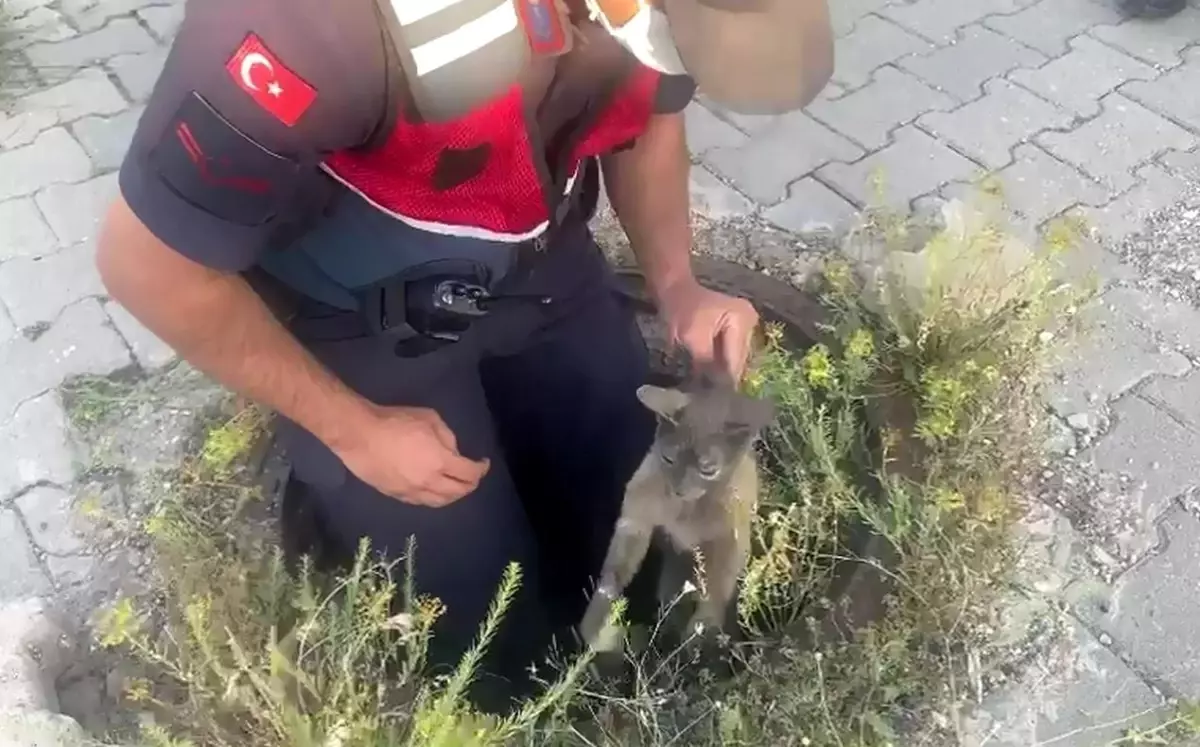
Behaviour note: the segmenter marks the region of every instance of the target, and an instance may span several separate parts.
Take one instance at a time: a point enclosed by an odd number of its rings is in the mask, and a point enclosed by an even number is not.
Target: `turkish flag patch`
[[[293,126],[310,107],[317,97],[317,91],[300,77],[281,63],[256,34],[250,33],[226,65],[226,69],[236,84],[264,109],[289,127]]]

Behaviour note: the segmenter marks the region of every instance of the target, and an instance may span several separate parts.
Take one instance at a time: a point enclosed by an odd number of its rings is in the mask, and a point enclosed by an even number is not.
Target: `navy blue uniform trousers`
[[[325,541],[339,557],[349,559],[364,536],[385,557],[402,557],[410,537],[415,540],[415,590],[441,599],[447,610],[436,630],[432,664],[449,666],[471,644],[509,562],[519,562],[524,580],[487,663],[488,671],[512,682],[545,654],[552,635],[566,645],[598,576],[619,511],[624,486],[644,456],[653,437],[654,418],[636,399],[636,389],[648,376],[648,354],[632,312],[616,300],[611,269],[584,225],[561,232],[531,273],[501,290],[552,296],[550,305],[508,304],[471,328],[461,341],[415,358],[397,356],[395,343],[375,336],[339,341],[305,339],[304,320],[332,312],[318,304],[302,312],[297,334],[319,358],[357,392],[382,405],[435,408],[456,435],[461,453],[471,459],[491,458],[491,469],[475,492],[442,509],[415,506],[384,496],[352,475],[317,439],[293,426],[284,435],[296,478],[302,482]]]

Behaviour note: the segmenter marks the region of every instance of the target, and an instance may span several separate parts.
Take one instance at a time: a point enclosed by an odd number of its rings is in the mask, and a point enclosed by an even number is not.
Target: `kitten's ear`
[[[776,409],[772,400],[745,396],[739,409],[740,422],[752,433],[758,433],[772,422],[776,415]]]
[[[676,389],[671,389],[650,385],[643,385],[638,388],[637,393],[638,398],[648,409],[665,418],[673,419],[677,413],[685,407],[688,402],[688,395]]]

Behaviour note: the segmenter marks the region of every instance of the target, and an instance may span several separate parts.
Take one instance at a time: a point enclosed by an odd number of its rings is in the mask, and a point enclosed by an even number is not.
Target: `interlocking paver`
[[[167,56],[166,49],[156,49],[146,52],[116,55],[108,62],[108,66],[115,73],[134,101],[143,102],[148,98],[151,92]]]
[[[93,31],[102,27],[112,18],[128,14],[146,7],[162,2],[162,0],[61,0],[60,6],[65,14],[71,19],[73,23],[83,31]]]
[[[690,189],[693,209],[713,220],[722,220],[745,216],[754,212],[755,207],[753,202],[720,180],[704,166],[694,166],[690,171]]]
[[[1147,22],[1135,19],[1116,24],[1099,26],[1090,30],[1089,34],[1102,41],[1122,49],[1133,56],[1155,65],[1169,68],[1181,64],[1180,52],[1200,40],[1200,9],[1189,8],[1165,22]]]
[[[148,7],[138,11],[137,15],[145,22],[159,39],[165,42],[173,39],[184,17],[185,7],[183,3],[176,3],[172,5]]]
[[[822,180],[835,186],[839,192],[853,198],[859,206],[876,202],[876,189],[873,182],[881,181],[880,189],[883,202],[895,206],[903,206],[913,199],[932,192],[951,182],[967,180],[977,173],[978,166],[914,127],[907,126],[895,131],[892,144],[852,165],[835,163],[823,168],[818,172]]]
[[[1079,203],[1096,204],[1105,202],[1110,194],[1103,186],[1089,179],[1072,167],[1056,159],[1034,144],[1023,144],[1014,149],[1014,163],[995,174],[1002,186],[1005,203],[1016,215],[1033,225],[1039,225],[1048,219]]]
[[[1189,187],[1188,179],[1151,164],[1136,171],[1136,186],[1102,206],[1081,208],[1079,212],[1091,227],[1112,241],[1119,241],[1143,228],[1149,217],[1174,203],[1186,194]]]
[[[177,357],[175,351],[163,341],[147,329],[124,307],[113,301],[109,301],[104,306],[114,326],[129,346],[137,362],[143,369],[152,370],[160,368],[174,361]]]
[[[698,102],[692,102],[685,110],[685,123],[689,148],[694,157],[699,156],[716,147],[738,147],[747,142],[748,136],[732,125],[719,118],[708,109]]]
[[[877,149],[886,145],[892,130],[931,110],[952,108],[957,104],[952,98],[931,88],[915,77],[890,66],[885,66],[878,70],[871,84],[835,100],[814,102],[807,109],[811,115],[869,150]]]
[[[1071,52],[1035,70],[1016,70],[1009,74],[1009,79],[1083,116],[1094,116],[1100,112],[1100,99],[1124,83],[1134,80],[1151,80],[1159,74],[1154,68],[1090,37],[1081,36],[1071,41]]]
[[[85,151],[64,128],[57,127],[40,133],[30,145],[10,151],[0,153],[0,201],[31,194],[45,187],[58,183],[78,181],[90,175],[92,165]]]
[[[95,265],[93,244],[82,243],[44,257],[13,259],[0,266],[0,297],[4,298],[13,320],[21,327],[28,327],[41,322],[52,322],[64,308],[86,297],[103,295],[105,291]]]
[[[717,172],[731,180],[743,192],[764,205],[774,204],[786,198],[786,186],[831,161],[851,161],[863,155],[863,150],[845,138],[813,120],[802,112],[796,112],[779,119],[768,128],[753,137],[744,146],[733,148],[715,148],[704,158]]]
[[[881,14],[930,39],[943,43],[953,41],[956,30],[994,14],[1012,13],[1029,4],[1030,0],[919,0],[906,4],[896,4],[881,10]]]
[[[91,158],[97,170],[104,171],[119,168],[144,109],[138,107],[110,117],[87,117],[74,123],[71,128],[80,143]]]
[[[1136,183],[1131,171],[1157,153],[1172,148],[1186,151],[1198,142],[1196,137],[1157,114],[1118,93],[1112,93],[1100,100],[1103,110],[1100,115],[1070,132],[1048,132],[1038,137],[1039,144],[1058,157],[1076,166],[1097,180],[1118,190],[1128,189]]]
[[[66,417],[54,393],[48,393],[20,405],[11,419],[0,423],[0,448],[5,456],[0,462],[0,499],[6,499],[18,491],[38,483],[69,484],[74,478],[73,456],[68,446]]]
[[[53,326],[33,340],[20,336],[0,346],[0,370],[5,374],[0,380],[0,420],[6,420],[18,405],[57,386],[70,377],[88,374],[104,375],[129,367],[132,363],[123,341],[107,323],[108,319],[97,300],[87,299],[69,307],[61,313]]]
[[[7,508],[0,508],[0,567],[4,568],[4,572],[0,574],[0,598],[5,600],[24,599],[40,596],[50,591],[50,583],[38,564],[25,530],[14,511]]]
[[[13,149],[32,143],[41,132],[53,126],[93,114],[111,114],[125,110],[127,103],[102,70],[90,67],[61,84],[30,94],[13,102],[11,112],[0,116],[0,148]]]
[[[1042,0],[1037,3],[1011,15],[993,15],[982,21],[986,26],[1050,56],[1058,56],[1068,51],[1068,40],[1084,32],[1089,28],[1098,24],[1113,22],[1117,16],[1115,7],[1090,0]]]
[[[781,228],[800,234],[825,233],[840,230],[857,212],[856,208],[848,201],[815,179],[810,177],[790,186],[788,199],[764,212],[763,217]]]
[[[983,26],[972,26],[963,30],[957,43],[927,55],[903,58],[896,63],[934,86],[951,94],[965,102],[982,96],[982,84],[991,78],[1001,76],[1016,68],[1035,66],[1046,62],[1045,56]]]
[[[43,190],[36,195],[35,200],[39,208],[57,237],[60,245],[68,246],[94,239],[99,231],[100,223],[108,206],[118,195],[118,175],[114,172],[88,181],[75,184],[54,185]]]
[[[1184,580],[1194,577],[1200,565],[1200,519],[1177,507],[1160,525],[1168,540],[1165,550],[1122,578],[1118,583],[1107,615],[1090,605],[1083,607],[1083,612],[1092,624],[1120,643],[1123,651],[1178,692],[1188,694],[1200,693],[1200,637],[1196,636],[1196,622],[1200,617],[1200,598],[1195,585]],[[1147,448],[1139,443],[1138,450]]]
[[[73,503],[72,495],[60,488],[47,486],[39,486],[27,492],[16,501],[16,505],[31,535],[35,547],[45,552],[60,555],[77,554],[87,549],[80,537],[70,529],[70,521]]]
[[[1135,287],[1126,286],[1113,289],[1106,294],[1106,300],[1132,319],[1160,336],[1172,348],[1186,351],[1194,357],[1200,357],[1200,309],[1185,303]]]
[[[16,50],[39,42],[55,42],[69,39],[77,34],[65,20],[61,14],[51,8],[41,7],[33,10],[21,17],[9,22],[9,30],[13,35],[11,39],[6,40],[8,48]]]
[[[1082,320],[1086,326],[1084,336],[1072,343],[1070,349],[1061,351],[1062,357],[1056,372],[1057,381],[1050,383],[1048,395],[1049,404],[1064,418],[1103,408],[1107,402],[1114,401],[1155,375],[1182,376],[1192,368],[1187,358],[1158,344],[1151,333],[1138,327],[1130,316],[1102,299],[1081,311]]]
[[[837,62],[833,79],[846,88],[858,88],[868,83],[877,68],[907,55],[926,53],[933,50],[933,44],[880,17],[872,15],[861,19],[852,33],[838,40],[836,44]]]
[[[1131,82],[1120,89],[1123,94],[1172,119],[1194,130],[1200,130],[1200,98],[1197,94],[1200,90],[1200,47],[1189,51],[1186,56],[1191,63],[1179,67],[1150,82]]]
[[[2,345],[17,335],[18,331],[15,324],[2,304],[0,304],[0,345]]]
[[[25,53],[36,68],[77,68],[101,62],[118,54],[149,51],[156,48],[156,43],[135,19],[128,18],[117,18],[98,30],[60,42],[35,44],[26,49]]]
[[[851,33],[856,26],[871,13],[878,11],[896,0],[839,0],[829,4],[832,25],[836,36],[841,37]]]
[[[0,226],[3,230],[0,234],[0,262],[16,257],[29,257],[38,256],[52,252],[58,248],[58,243],[52,231],[41,214],[32,198],[28,197],[0,202]]]
[[[1001,168],[1012,162],[1012,149],[1046,127],[1062,127],[1072,120],[1073,115],[1004,80],[993,80],[985,85],[986,94],[981,98],[950,113],[930,113],[918,119],[918,125],[935,136],[955,145],[958,149],[989,168]]]

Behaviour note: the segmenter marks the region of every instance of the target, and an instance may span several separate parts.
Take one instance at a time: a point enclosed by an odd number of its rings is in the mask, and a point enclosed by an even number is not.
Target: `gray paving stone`
[[[1135,185],[1133,169],[1158,153],[1171,148],[1187,150],[1198,142],[1195,136],[1118,93],[1112,93],[1102,99],[1103,113],[1068,133],[1048,132],[1038,136],[1038,142],[1054,155],[1076,166],[1097,180],[1115,190],[1125,190]]]
[[[45,486],[32,489],[20,497],[15,503],[31,535],[35,547],[45,552],[57,555],[80,554],[87,547],[72,527],[73,497],[61,488]]]
[[[135,102],[143,102],[149,97],[165,63],[168,49],[157,49],[147,52],[118,55],[109,61],[108,65]]]
[[[124,307],[113,301],[108,301],[103,305],[114,326],[127,343],[139,365],[146,370],[156,370],[174,361],[178,355],[172,348],[147,329]]]
[[[1147,524],[1163,514],[1181,494],[1200,484],[1200,475],[1195,468],[1196,455],[1200,453],[1200,433],[1197,429],[1196,404],[1200,391],[1193,377],[1185,379],[1158,378],[1150,382],[1136,395],[1121,400],[1112,408],[1117,425],[1085,454],[1101,472],[1126,476],[1130,489],[1126,496],[1127,510],[1133,511]]]
[[[877,179],[882,181],[880,198],[887,205],[902,206],[917,197],[930,193],[951,182],[971,179],[978,169],[976,165],[912,126],[905,126],[894,133],[893,144],[851,165],[835,163],[825,167],[818,172],[822,180],[836,187],[840,193],[852,197],[859,207],[877,202],[876,188],[873,184]]]
[[[1190,370],[1190,364],[1186,357],[1176,352],[1164,349],[1153,339],[1152,333],[1138,328],[1130,317],[1103,299],[1081,311],[1086,332],[1067,349],[1060,352],[1062,357],[1056,369],[1056,381],[1048,386],[1048,403],[1063,418],[1079,413],[1096,411],[1155,375],[1182,376]]]
[[[35,9],[42,8],[53,4],[53,0],[6,0],[5,6],[5,11],[8,17],[13,20],[19,19]]]
[[[53,326],[34,340],[19,336],[0,347],[0,368],[5,374],[0,380],[0,420],[7,420],[18,405],[59,385],[66,379],[88,373],[103,375],[129,367],[133,363],[123,342],[113,329],[106,324],[108,319],[98,301],[89,299],[66,308]]]
[[[788,199],[764,212],[763,217],[772,223],[786,230],[799,234],[836,233],[857,214],[857,209],[849,202],[817,180],[810,177],[792,185]]]
[[[1159,163],[1172,173],[1178,175],[1190,184],[1200,184],[1200,148],[1189,152],[1177,151],[1170,151],[1159,158]]]
[[[732,181],[743,192],[764,205],[774,204],[786,198],[786,186],[831,161],[851,161],[863,155],[863,150],[845,138],[813,120],[801,111],[784,116],[740,148],[714,148],[704,159],[719,173]]]
[[[754,203],[736,190],[721,181],[711,172],[703,166],[693,166],[690,171],[689,182],[692,209],[707,218],[719,221],[748,216],[756,211]]]
[[[8,49],[18,49],[42,42],[55,42],[69,39],[77,34],[58,11],[45,7],[34,9],[18,19],[8,22],[10,31],[13,35],[7,42]]]
[[[964,29],[958,42],[927,55],[903,58],[896,63],[932,85],[966,102],[982,95],[981,85],[987,80],[1004,75],[1015,68],[1038,66],[1047,60],[1043,54],[979,25]]]
[[[90,174],[92,165],[85,151],[64,128],[58,127],[40,133],[30,145],[0,154],[0,201],[31,194],[45,187],[58,183],[79,181]]]
[[[1099,26],[1090,30],[1089,35],[1122,49],[1133,56],[1159,66],[1170,68],[1181,63],[1180,52],[1200,39],[1200,10],[1188,8],[1165,23],[1151,22],[1135,19],[1116,24]]]
[[[918,0],[907,4],[896,4],[883,9],[879,13],[913,31],[939,43],[952,42],[955,38],[955,31],[963,27],[977,22],[989,15],[1015,12],[1030,2],[1019,0]]]
[[[1010,73],[1009,79],[1082,116],[1093,116],[1100,113],[1100,99],[1127,81],[1152,79],[1159,74],[1154,68],[1088,36],[1081,36],[1071,41],[1071,52],[1035,70],[1018,70]]]
[[[856,24],[854,31],[836,42],[836,64],[833,77],[836,82],[849,89],[858,88],[868,83],[877,68],[905,56],[933,51],[935,45],[878,16],[870,15],[863,18]]]
[[[0,203],[0,262],[17,257],[34,257],[53,252],[59,247],[57,240],[31,197],[25,197]]]
[[[1056,57],[1068,51],[1068,40],[1098,24],[1111,23],[1117,16],[1115,8],[1090,0],[1043,0],[1014,14],[990,16],[983,21],[985,25],[1050,56]]]
[[[164,42],[168,42],[173,39],[184,17],[185,7],[183,3],[176,3],[172,5],[148,7],[138,11],[137,15],[149,26],[152,32]]]
[[[1019,217],[1035,226],[1081,202],[1091,204],[1107,202],[1109,191],[1101,185],[1089,179],[1072,167],[1054,158],[1036,145],[1023,143],[1014,149],[1014,163],[995,174],[1003,187],[1005,203]]]
[[[46,482],[61,485],[68,485],[74,478],[74,455],[68,447],[67,421],[56,395],[51,392],[26,402],[18,408],[12,418],[0,424],[0,447],[5,457],[0,462],[0,499],[6,499],[14,493],[31,485]]]
[[[87,297],[104,295],[105,291],[95,264],[93,243],[87,242],[38,258],[18,258],[0,265],[0,295],[4,300],[15,323],[22,328],[43,322],[53,322],[65,307]]]
[[[0,345],[7,342],[18,334],[18,329],[1,302],[0,304]]]
[[[992,169],[1002,168],[1013,162],[1012,149],[1046,127],[1063,127],[1073,119],[1073,115],[1004,80],[994,80],[985,84],[985,96],[950,113],[933,112],[918,119],[918,125],[932,134],[952,144],[978,162]]]
[[[747,142],[748,138],[746,134],[719,118],[697,101],[693,101],[685,110],[685,124],[689,149],[694,157],[702,155],[714,148],[723,147],[738,147]]]
[[[24,528],[12,510],[5,508],[0,510],[0,568],[5,569],[0,575],[0,601],[21,600],[41,596],[50,591],[50,583],[38,564]]]
[[[1162,715],[1151,711],[1163,705],[1161,699],[1127,666],[1092,635],[1072,620],[1062,650],[1053,652],[1047,664],[1034,667],[1009,686],[992,693],[969,719],[962,744],[997,747],[1027,747],[1052,744],[1056,747],[1092,747],[1116,743],[1129,728],[1153,726]]]
[[[36,203],[57,237],[60,245],[67,246],[95,239],[108,208],[119,192],[118,174],[114,172],[77,184],[54,185],[38,193],[35,198]]]
[[[1144,229],[1149,218],[1157,212],[1172,205],[1187,193],[1188,179],[1167,171],[1160,166],[1151,164],[1136,171],[1137,186],[1118,196],[1105,206],[1080,208],[1079,212],[1094,231],[1108,240],[1116,242]]]
[[[829,4],[832,25],[836,36],[841,37],[850,34],[864,18],[890,4],[893,0],[840,0]]]
[[[1200,130],[1200,101],[1195,93],[1200,90],[1200,48],[1190,50],[1187,54],[1187,63],[1150,82],[1133,82],[1120,88],[1123,94],[1172,119],[1177,122],[1196,130]]]
[[[1200,617],[1200,599],[1194,579],[1200,564],[1200,520],[1181,508],[1177,508],[1166,516],[1161,526],[1169,541],[1166,550],[1119,579],[1107,615],[1092,606],[1084,607],[1090,622],[1118,642],[1127,656],[1188,698],[1200,697],[1200,636],[1196,635],[1196,622]]]
[[[60,7],[82,31],[93,31],[102,27],[112,18],[129,14],[154,4],[157,0],[62,0]]]
[[[72,124],[72,130],[92,160],[96,168],[101,171],[117,169],[123,160],[144,109],[142,106],[111,117],[87,117]]]
[[[806,109],[811,115],[869,150],[881,148],[888,143],[890,133],[897,127],[908,123],[927,111],[953,108],[956,104],[954,99],[929,87],[915,77],[890,66],[878,70],[872,83],[835,100],[814,102]]]
[[[38,68],[77,68],[103,61],[119,54],[143,52],[155,49],[157,45],[150,35],[132,18],[118,18],[98,30],[64,41],[31,45],[24,51],[31,63]]]
[[[90,114],[110,114],[124,110],[127,105],[124,98],[100,68],[88,68],[61,84],[25,96],[13,103],[13,111],[7,115],[0,115],[0,146],[11,149],[31,144],[40,132],[56,125],[68,122]]]
[[[1106,295],[1106,301],[1128,316],[1161,336],[1165,342],[1173,348],[1186,351],[1194,357],[1200,357],[1200,310],[1189,304],[1148,292],[1139,288],[1126,286],[1111,289]]]

